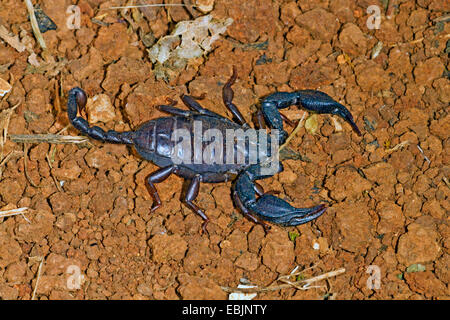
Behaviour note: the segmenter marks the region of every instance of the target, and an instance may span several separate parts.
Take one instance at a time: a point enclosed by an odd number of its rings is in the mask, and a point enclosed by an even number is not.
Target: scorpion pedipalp
[[[287,136],[287,134],[283,129],[283,124],[282,117],[279,110],[293,105],[297,105],[302,107],[309,111],[321,114],[331,114],[336,115],[342,118],[351,125],[352,128],[358,136],[361,136],[361,132],[356,124],[350,111],[343,105],[333,100],[330,96],[323,92],[315,90],[301,90],[294,92],[278,92],[270,95],[264,99],[261,105],[261,110],[266,122],[271,129],[276,129],[280,131],[280,142],[283,143]]]
[[[237,204],[245,215],[254,214],[263,220],[278,224],[284,226],[293,226],[303,224],[313,220],[317,218],[325,212],[327,208],[324,204],[309,208],[298,208],[294,207],[287,202],[271,194],[259,192],[260,197],[256,198],[255,189],[256,184],[255,180],[267,178],[269,176],[259,175],[260,165],[253,165],[247,170],[241,173],[236,180],[234,186],[233,195]],[[281,166],[281,171],[283,170]]]

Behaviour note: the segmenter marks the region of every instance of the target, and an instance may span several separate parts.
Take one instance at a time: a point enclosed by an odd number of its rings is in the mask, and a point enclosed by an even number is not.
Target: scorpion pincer
[[[213,127],[225,136],[227,130],[247,130],[251,129],[238,109],[232,102],[234,94],[231,88],[237,77],[236,69],[233,67],[233,74],[223,88],[223,102],[234,117],[233,121],[202,107],[193,97],[186,95],[180,97],[189,110],[174,108],[175,102],[157,107],[171,116],[146,121],[134,131],[118,132],[113,130],[105,131],[97,126],[90,126],[88,122],[76,114],[86,107],[87,96],[81,88],[76,87],[70,90],[68,97],[68,116],[73,126],[84,134],[94,139],[106,142],[132,145],[143,158],[152,162],[160,168],[149,175],[146,179],[146,186],[154,201],[151,213],[161,206],[161,201],[155,185],[167,179],[173,173],[185,179],[189,184],[182,198],[184,204],[203,219],[202,230],[207,233],[208,216],[194,202],[199,192],[200,183],[217,183],[234,179],[232,194],[235,204],[250,220],[263,226],[266,231],[269,226],[263,221],[267,221],[284,226],[293,226],[309,222],[321,216],[328,208],[323,204],[309,208],[295,208],[287,202],[269,193],[265,193],[261,186],[255,181],[270,177],[283,170],[281,163],[277,162],[277,171],[273,172],[261,170],[267,167],[267,158],[278,162],[278,157],[273,158],[272,145],[280,145],[287,139],[287,134],[283,127],[283,119],[278,110],[294,105],[302,107],[309,111],[337,115],[346,120],[357,134],[361,134],[348,109],[323,92],[312,90],[302,90],[290,93],[286,92],[277,92],[266,97],[261,104],[261,112],[271,132],[279,131],[275,141],[272,134],[259,135],[255,144],[259,145],[264,138],[267,148],[263,148],[254,162],[249,161],[250,143],[245,143],[244,148],[236,142],[231,143],[233,151],[243,153],[245,161],[238,163],[220,163],[207,161],[195,162],[191,148],[179,148],[176,139],[172,139],[172,135],[176,129],[184,129],[194,138],[195,125],[200,123],[203,131]],[[212,152],[204,140],[200,145],[204,152]],[[223,143],[223,150],[213,149],[215,153],[227,152]],[[174,161],[174,153],[180,158],[188,161]],[[205,154],[203,159],[214,156]]]

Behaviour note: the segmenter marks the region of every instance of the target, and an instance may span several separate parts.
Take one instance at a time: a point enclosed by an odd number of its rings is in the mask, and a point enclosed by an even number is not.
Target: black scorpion
[[[234,94],[231,87],[238,76],[234,67],[233,74],[223,88],[223,102],[234,117],[235,122],[204,108],[192,97],[185,94],[180,97],[190,110],[183,110],[174,107],[175,103],[158,106],[160,110],[172,115],[144,122],[136,131],[120,132],[110,130],[106,132],[98,126],[90,126],[86,120],[76,114],[86,107],[87,97],[84,91],[77,87],[70,90],[68,97],[68,117],[75,128],[94,139],[106,142],[133,145],[143,158],[152,162],[160,168],[146,178],[146,186],[154,201],[151,212],[153,212],[162,205],[155,185],[167,179],[173,173],[187,180],[189,184],[183,198],[184,204],[203,219],[202,229],[205,233],[209,218],[194,202],[198,194],[200,183],[217,183],[234,179],[232,196],[237,207],[251,220],[262,225],[266,231],[268,227],[264,220],[284,226],[294,226],[312,221],[324,213],[328,208],[323,204],[309,208],[295,208],[285,201],[269,193],[265,193],[256,180],[264,179],[284,170],[280,162],[277,172],[263,173],[261,169],[268,166],[268,159],[274,159],[271,147],[275,141],[279,146],[286,140],[287,134],[283,127],[283,118],[278,110],[295,105],[316,113],[325,113],[337,115],[346,120],[357,134],[362,135],[347,108],[322,92],[314,90],[302,90],[290,93],[286,92],[278,92],[270,95],[262,101],[260,111],[271,131],[279,130],[278,140],[274,141],[271,134],[266,136],[267,148],[263,148],[254,164],[249,161],[250,143],[246,143],[244,148],[233,142],[232,147],[236,153],[243,152],[245,161],[238,164],[194,162],[192,150],[176,149],[177,141],[171,138],[175,129],[185,129],[193,135],[194,123],[202,123],[203,132],[211,127],[218,130],[225,136],[227,130],[247,130],[251,128],[232,101]],[[179,163],[173,161],[175,151],[189,160]],[[207,143],[202,141],[202,151],[206,151]],[[257,145],[262,137],[258,137]]]

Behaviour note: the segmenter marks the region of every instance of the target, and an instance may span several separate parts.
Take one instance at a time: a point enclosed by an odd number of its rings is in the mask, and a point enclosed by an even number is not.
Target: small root
[[[275,291],[279,290],[293,287],[300,290],[308,290],[314,288],[322,288],[325,286],[311,286],[312,283],[327,279],[333,277],[335,277],[346,272],[345,268],[340,268],[340,269],[325,273],[321,275],[312,278],[295,281],[289,281],[288,278],[294,276],[300,274],[306,270],[306,269],[301,272],[287,275],[279,277],[275,282],[279,281],[284,283],[280,285],[276,285],[272,284],[267,287],[239,288],[221,287],[226,292],[232,293],[236,292],[241,293],[257,293],[262,292]]]
[[[405,141],[404,141],[398,144],[392,148],[385,151],[387,155],[392,153],[404,147],[410,143],[411,142],[407,140]]]
[[[37,276],[35,285],[31,299],[31,300],[35,300],[36,293],[40,278],[42,267],[44,262],[44,258],[43,257],[39,257],[40,259],[40,264],[39,264]]]
[[[24,143],[24,152],[23,150],[24,158],[24,170],[25,176],[31,185],[36,188],[42,188],[42,187],[35,184],[32,180],[28,174],[28,144],[26,143]]]
[[[290,135],[288,137],[285,142],[281,147],[280,145],[279,151],[283,150],[289,143],[292,139],[304,125],[304,120],[306,116],[307,112],[303,112],[303,114],[297,125]]]
[[[32,223],[31,222],[24,214],[25,210],[26,211],[30,209],[26,207],[21,207],[23,208],[12,209],[10,210],[0,211],[0,218],[17,215],[22,215],[22,216],[28,223]]]
[[[50,159],[48,152],[46,155],[46,159],[50,169],[50,174],[55,184],[55,185],[59,192],[63,192],[62,188],[60,183],[55,176],[52,169],[53,169],[51,160]]]

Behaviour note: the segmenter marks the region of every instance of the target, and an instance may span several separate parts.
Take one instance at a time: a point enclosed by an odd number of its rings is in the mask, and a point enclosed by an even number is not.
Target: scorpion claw
[[[257,173],[260,169],[258,165],[254,165],[244,172],[239,175],[235,182],[233,195],[235,202],[242,212],[255,222],[262,224],[262,220],[285,226],[295,226],[309,222],[319,217],[326,211],[327,207],[323,204],[309,208],[297,208],[292,206],[287,202],[271,194],[261,192],[255,180],[261,179],[267,177]],[[261,196],[257,199],[255,193],[257,193]]]
[[[352,128],[358,136],[362,136],[362,134],[354,121],[353,118],[349,118],[345,117],[344,119],[350,124]]]
[[[306,223],[315,219],[322,215],[327,209],[324,204],[309,208],[295,208],[285,201],[272,195],[266,194],[259,198],[254,203],[249,205],[249,209],[263,219],[283,226],[294,226]]]
[[[282,120],[283,118],[278,109],[283,109],[288,107],[291,105],[297,105],[302,107],[309,111],[315,112],[321,114],[331,114],[336,115],[342,118],[351,125],[352,128],[358,136],[361,136],[361,132],[354,121],[353,117],[349,110],[343,105],[332,99],[330,96],[323,92],[315,90],[302,90],[291,93],[285,92],[278,92],[270,95],[261,103],[261,109],[267,124],[273,129],[278,129],[282,133],[284,132]],[[281,137],[280,141],[284,143],[285,135],[284,133]]]

